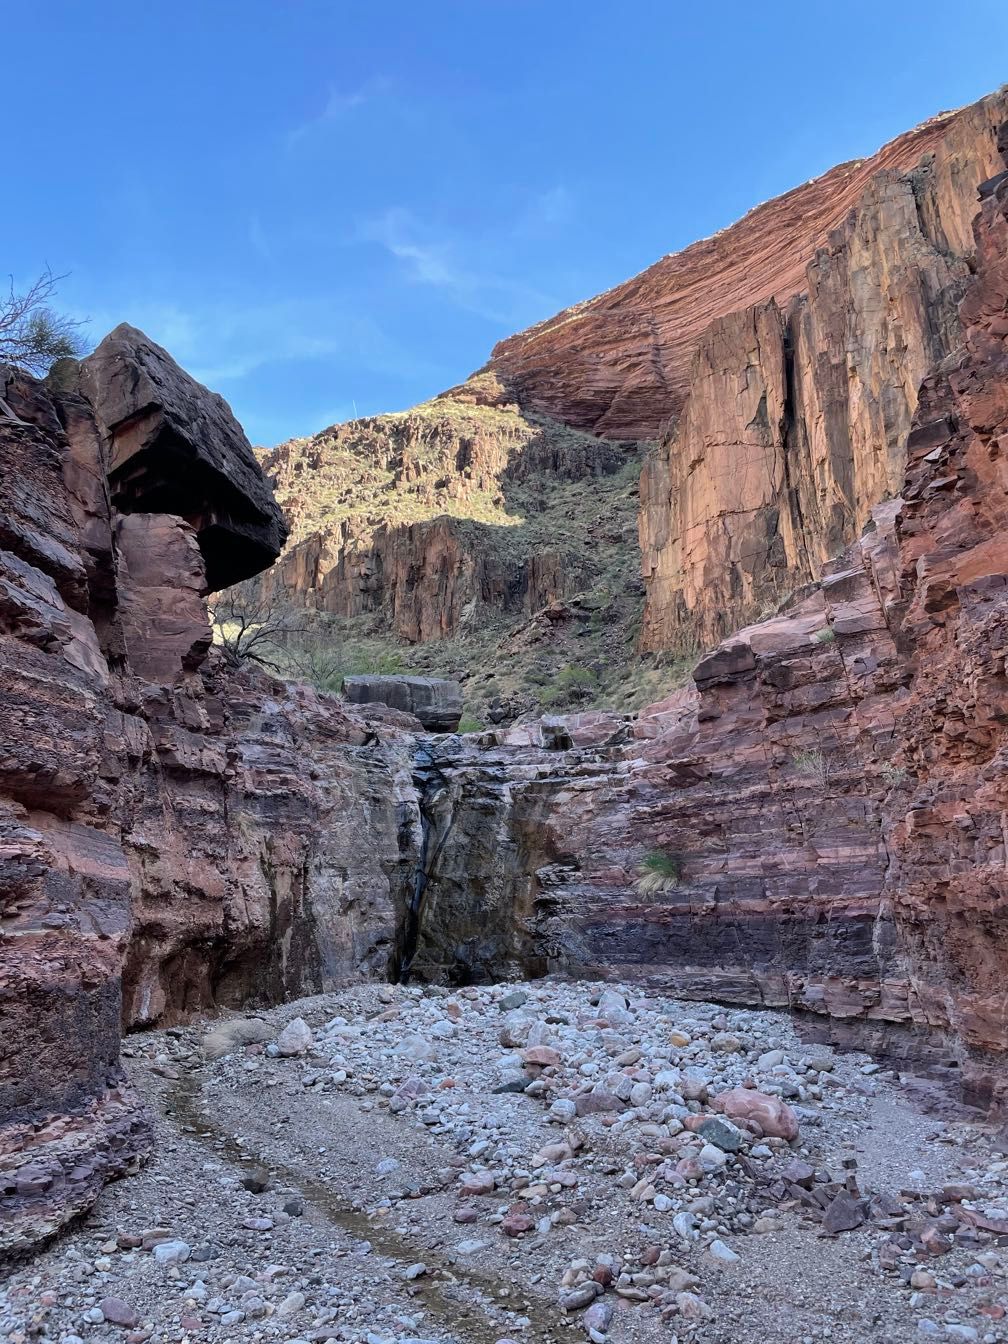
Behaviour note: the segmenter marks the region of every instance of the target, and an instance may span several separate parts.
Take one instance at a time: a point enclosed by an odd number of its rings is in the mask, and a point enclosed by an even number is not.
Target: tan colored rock
[[[207,1058],[214,1059],[222,1058],[237,1049],[250,1044],[269,1042],[273,1037],[273,1028],[262,1018],[233,1018],[221,1022],[205,1035],[202,1042],[202,1047]]]
[[[626,526],[605,506],[593,513],[574,494],[562,534],[538,521],[544,492],[558,499],[572,483],[609,478],[610,495],[616,498],[612,478],[636,457],[635,446],[602,441],[544,417],[525,416],[497,379],[482,373],[411,411],[336,424],[310,439],[290,441],[263,455],[263,465],[291,522],[291,541],[279,564],[264,581],[268,589],[312,608],[347,618],[382,612],[397,637],[412,642],[437,640],[480,629],[489,612],[519,621],[594,584],[618,556],[632,564],[632,519],[625,499],[620,498]]]
[[[523,1064],[536,1068],[541,1068],[560,1065],[561,1057],[558,1051],[549,1046],[537,1045],[521,1050]]]

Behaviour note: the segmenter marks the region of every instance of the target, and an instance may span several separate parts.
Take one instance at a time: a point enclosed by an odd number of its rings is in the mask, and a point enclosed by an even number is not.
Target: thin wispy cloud
[[[334,385],[318,411],[289,416],[280,408],[266,420],[245,407],[259,399],[264,379],[274,378],[283,387],[287,368],[308,363],[332,365],[334,383],[346,375],[338,372],[347,366],[383,376],[409,377],[437,383],[444,372],[419,352],[419,346],[404,346],[359,308],[344,308],[330,299],[283,299],[242,306],[222,297],[205,303],[182,304],[156,300],[125,305],[121,311],[93,313],[87,336],[96,343],[120,321],[127,320],[164,347],[197,380],[228,398],[253,441],[274,442],[297,433],[309,433],[352,415],[357,388]]]
[[[507,324],[531,304],[548,309],[552,301],[549,296],[497,270],[467,263],[464,253],[472,249],[483,255],[491,255],[499,250],[499,243],[489,240],[464,241],[454,236],[435,236],[410,210],[393,206],[379,215],[360,221],[356,236],[357,241],[380,245],[399,265],[406,280],[438,289],[455,305],[491,321]]]
[[[564,184],[556,184],[532,197],[516,219],[514,229],[516,236],[540,236],[556,232],[569,221],[574,209],[574,197]]]
[[[248,237],[253,250],[264,260],[272,260],[273,255],[272,248],[261,219],[257,212],[253,212],[249,217],[248,226]]]
[[[452,256],[453,246],[450,241],[420,240],[420,226],[410,211],[399,207],[394,207],[373,218],[361,222],[359,233],[361,239],[379,244],[393,257],[403,263],[407,278],[415,282],[453,290],[471,289],[476,278],[463,270]]]
[[[286,142],[290,149],[328,126],[337,123],[347,116],[388,97],[394,91],[394,82],[386,76],[375,76],[356,88],[344,89],[330,85],[319,111],[287,133]]]

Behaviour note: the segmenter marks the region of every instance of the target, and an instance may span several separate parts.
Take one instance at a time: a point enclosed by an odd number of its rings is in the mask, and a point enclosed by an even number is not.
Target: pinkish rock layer
[[[300,993],[358,974],[385,974],[394,948],[396,877],[409,857],[396,803],[412,795],[407,734],[416,721],[378,709],[366,720],[307,690],[228,670],[212,652],[206,610],[208,557],[238,577],[254,572],[265,545],[278,550],[284,529],[246,441],[227,409],[139,334],[122,327],[82,366],[63,366],[50,386],[0,370],[0,392],[17,418],[0,417],[0,1014],[5,1045],[0,1066],[0,1249],[22,1248],[89,1205],[106,1180],[131,1168],[150,1141],[150,1127],[118,1067],[121,1025],[155,1022],[213,1004]],[[138,510],[139,495],[114,505],[123,411],[143,416],[145,501],[156,508],[159,473],[174,471],[181,442],[206,469],[192,470],[185,516]],[[111,411],[113,385],[143,392]],[[224,561],[215,549],[232,528],[242,533]],[[239,494],[246,470],[256,475],[247,501]],[[172,446],[167,464],[158,460],[165,436]]]
[[[971,249],[976,185],[997,170],[996,129],[1003,117],[995,95],[955,113],[945,113],[898,137],[869,158],[844,164],[787,193],[755,208],[731,227],[664,258],[634,278],[497,344],[489,367],[514,390],[523,405],[583,429],[615,439],[653,439],[682,409],[691,389],[690,370],[697,344],[713,322],[735,312],[774,301],[782,308],[807,287],[806,269],[860,201],[878,173],[896,177],[926,162],[935,181],[941,208],[932,199],[922,204],[923,228],[942,250],[961,255]]]
[[[131,1168],[150,1138],[118,1066],[119,1023],[154,1022],[212,1003],[326,987],[351,974],[382,974],[410,948],[397,944],[403,889],[414,874],[422,821],[438,833],[414,965],[419,973],[483,975],[562,968],[654,980],[688,994],[791,1007],[872,1030],[892,1045],[900,1028],[926,1029],[948,1044],[974,1095],[1005,1105],[1008,1026],[1000,986],[1006,941],[1004,726],[1008,722],[1005,449],[1008,444],[1008,177],[987,185],[977,229],[977,275],[961,307],[962,343],[924,382],[911,430],[903,499],[873,509],[874,526],[773,619],[741,629],[698,663],[695,684],[631,722],[596,714],[526,728],[527,745],[448,741],[413,778],[411,720],[386,713],[367,722],[312,692],[225,669],[209,649],[204,600],[207,562],[239,578],[280,545],[258,485],[242,496],[249,449],[215,402],[137,333],[136,380],[66,367],[49,387],[4,373],[0,391],[19,419],[0,419],[0,1002],[7,1050],[0,1075],[0,1247],[24,1247],[88,1205],[104,1181]],[[753,438],[753,462],[766,464],[802,367],[774,342],[781,317],[766,303],[724,318],[712,335],[695,406],[682,417],[705,444],[716,434],[716,408]],[[891,362],[876,391],[891,413],[892,443],[863,418],[865,470],[891,473],[910,400],[892,399],[890,379],[925,356],[871,341]],[[962,223],[925,192],[915,198],[924,233],[949,272],[928,312],[941,313],[964,279],[938,238]],[[157,459],[182,437],[198,468],[183,510],[170,512]],[[121,418],[109,386],[143,387],[153,358],[172,390],[161,408],[145,392]],[[911,226],[904,180],[876,178],[878,215]],[[681,878],[662,889],[638,881],[650,852],[676,857]],[[844,477],[827,430],[814,459],[828,485]],[[840,240],[844,292],[854,293],[856,221]],[[816,326],[814,295],[802,307],[810,353],[841,330]],[[840,402],[821,394],[819,406],[839,406],[840,448],[858,437]],[[712,585],[726,560],[715,529],[710,544]],[[118,329],[115,359],[128,359],[129,335]],[[885,266],[858,281],[880,293]],[[830,384],[819,365],[806,379],[820,391]],[[143,446],[132,454],[135,413]]]
[[[1008,1105],[1008,1012],[1002,986],[1008,939],[1005,815],[1008,810],[1008,473],[1008,172],[985,186],[976,236],[978,273],[961,307],[962,344],[923,384],[910,438],[903,498],[876,507],[870,529],[780,614],[735,633],[698,662],[694,683],[630,722],[599,714],[485,738],[483,751],[446,743],[437,763],[454,799],[452,827],[428,889],[416,968],[438,974],[486,974],[504,964],[536,973],[560,969],[651,981],[686,995],[799,1009],[850,1029],[848,1038],[911,1054],[935,1048],[974,1100]],[[662,889],[641,881],[652,852],[676,862],[681,872]]]
[[[719,316],[698,334],[681,411],[645,466],[641,484],[640,540],[647,597],[641,640],[645,650],[711,642],[769,610],[859,535],[876,503],[899,493],[906,457],[906,441],[922,378],[959,343],[957,308],[970,275],[973,240],[962,224],[975,213],[976,188],[997,170],[997,129],[1008,116],[1008,94],[994,95],[943,124],[942,137],[925,156],[874,171],[830,232],[821,237],[793,291]]]

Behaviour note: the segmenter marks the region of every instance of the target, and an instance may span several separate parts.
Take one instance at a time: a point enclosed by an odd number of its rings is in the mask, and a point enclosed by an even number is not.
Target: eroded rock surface
[[[344,678],[342,689],[349,703],[356,705],[382,704],[415,717],[428,730],[434,732],[454,732],[459,726],[463,705],[461,687],[454,680],[422,677],[383,675],[359,675]]]
[[[80,388],[93,410],[107,446],[107,477],[115,507],[121,514],[138,512],[172,514],[185,518],[195,529],[206,564],[206,580],[213,592],[271,565],[287,536],[285,523],[243,432],[223,398],[201,386],[181,370],[168,353],[135,328],[123,323],[107,336],[80,367]]]
[[[806,287],[806,269],[879,175],[899,176],[925,162],[937,191],[921,203],[922,227],[943,251],[961,255],[971,250],[976,185],[999,169],[995,140],[1002,119],[1003,93],[956,112],[943,114],[892,141],[872,157],[843,164],[805,184],[752,210],[733,226],[664,258],[632,279],[497,344],[489,367],[514,389],[522,404],[565,422],[612,438],[653,439],[683,407],[689,393],[694,352],[706,329],[719,318],[774,299],[783,308]]]
[[[821,236],[791,294],[773,296],[717,317],[698,337],[681,411],[644,466],[641,487],[640,541],[647,596],[641,640],[643,648],[655,649],[697,642],[704,646],[768,611],[859,535],[876,503],[899,494],[906,460],[906,443],[921,380],[960,343],[957,307],[969,280],[974,248],[972,233],[962,227],[964,213],[974,212],[978,186],[1001,168],[996,134],[1008,115],[1008,96],[1002,92],[951,119],[926,155],[875,169],[829,232]],[[721,237],[746,229],[753,215]]]
[[[498,344],[487,366],[461,385],[407,412],[359,420],[277,447],[263,461],[293,524],[292,541],[268,585],[346,620],[378,612],[398,639],[419,644],[473,634],[490,620],[510,629],[554,604],[597,589],[615,595],[608,619],[634,628],[636,649],[696,650],[765,615],[859,536],[876,504],[899,493],[920,381],[959,344],[957,307],[972,271],[977,188],[1001,169],[996,136],[1008,113],[1004,89],[969,107],[934,118],[864,160],[848,163],[753,210],[730,228],[664,259],[630,281]],[[632,543],[614,481],[650,440],[640,480],[639,557],[646,594],[643,616],[629,574]],[[596,479],[601,513],[594,518],[571,484]],[[608,645],[601,661],[626,658],[625,650]]]
[[[1006,899],[1003,784],[1008,716],[1008,590],[1004,536],[1008,496],[1002,463],[1008,424],[1008,174],[987,183],[977,226],[977,276],[962,305],[963,343],[924,383],[911,432],[903,498],[877,506],[865,534],[775,617],[740,630],[698,661],[693,684],[631,720],[545,721],[538,733],[510,731],[447,743],[436,751],[441,785],[451,798],[450,816],[426,892],[416,970],[463,980],[500,967],[536,974],[557,969],[632,977],[735,1003],[790,1006],[838,1024],[837,1033],[897,1053],[928,1053],[979,1101],[1005,1103],[1008,1019],[1002,990]]]
[[[637,470],[637,445],[601,440],[544,416],[526,415],[498,379],[482,373],[410,411],[338,424],[307,440],[292,440],[263,455],[263,465],[292,523],[291,544],[264,583],[298,603],[345,618],[377,614],[400,639],[420,643],[470,633],[488,621],[516,623],[557,600],[591,587],[614,568],[633,579],[635,506],[624,486]],[[598,500],[583,499],[586,482],[597,490]]]
[[[595,712],[418,745],[419,720],[392,708],[358,707],[225,664],[209,646],[206,590],[257,573],[284,544],[281,519],[231,413],[138,332],[120,327],[87,362],[60,367],[46,385],[3,370],[0,393],[15,415],[0,419],[0,995],[7,1046],[0,1074],[0,1246],[23,1248],[87,1206],[105,1180],[132,1168],[149,1140],[149,1125],[119,1066],[119,1028],[170,1021],[211,1005],[278,998],[395,972],[460,981],[559,970],[659,984],[682,995],[802,1011],[849,1040],[934,1059],[963,1078],[971,1098],[1005,1106],[1008,1023],[1002,986],[1006,932],[1004,733],[1008,712],[1004,451],[1008,434],[1008,176],[986,182],[972,251],[963,224],[987,151],[1008,152],[991,128],[1004,96],[914,132],[869,165],[837,171],[857,208],[803,265],[808,295],[740,291],[699,338],[689,402],[648,477],[645,500],[671,490],[689,525],[659,538],[645,508],[653,565],[648,628],[658,633],[686,620],[705,633],[762,599],[776,574],[816,574],[770,619],[742,626],[698,661],[693,683],[634,718]],[[487,404],[509,427],[484,439],[459,430],[458,405],[484,406],[479,379],[391,438],[378,475],[410,482],[439,509],[446,444],[478,490],[532,471],[605,482],[618,476],[626,450],[498,406],[498,381]],[[430,544],[444,520],[424,518],[413,541],[426,566],[383,576],[377,605],[418,629],[460,630],[477,612],[475,587],[455,584],[461,557]],[[478,599],[523,605],[574,583],[563,555],[531,549]],[[366,572],[334,564],[333,602],[364,600]],[[835,209],[817,189],[758,218]],[[527,1040],[522,1066],[555,1068],[554,1044]],[[580,540],[600,529],[617,549],[624,538],[608,519],[590,518]],[[300,574],[295,546],[274,581]],[[293,493],[300,454],[282,460]],[[727,1143],[733,1117],[708,1121]],[[364,520],[374,561],[380,527]]]
[[[385,973],[394,942],[400,793],[412,796],[406,731],[420,728],[414,719],[377,709],[368,722],[308,690],[229,670],[211,649],[205,597],[219,544],[229,549],[223,572],[242,579],[277,554],[284,534],[278,511],[227,405],[194,382],[140,333],[121,327],[81,366],[62,366],[48,386],[4,370],[2,395],[17,418],[0,417],[0,978],[4,1042],[0,1072],[0,1247],[25,1245],[89,1205],[106,1179],[129,1169],[150,1140],[149,1126],[118,1067],[120,1026],[166,1020],[210,1003],[300,992],[355,974]],[[185,481],[186,499],[170,496]]]

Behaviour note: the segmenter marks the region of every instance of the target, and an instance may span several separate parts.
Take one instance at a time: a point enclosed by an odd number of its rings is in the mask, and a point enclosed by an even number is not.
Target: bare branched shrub
[[[58,358],[80,356],[86,347],[79,330],[83,324],[57,312],[49,305],[60,279],[47,267],[27,289],[17,292],[11,278],[7,295],[0,299],[0,361],[23,368],[36,375],[44,375]]]
[[[219,592],[211,598],[209,609],[214,639],[230,662],[236,666],[251,660],[282,676],[290,660],[285,655],[285,647],[294,637],[306,635],[308,628],[307,612],[274,595],[264,595],[260,585],[252,581],[246,581]]]
[[[257,581],[249,580],[214,595],[209,604],[214,640],[235,667],[250,660],[286,679],[307,681],[322,691],[338,691],[347,670],[346,650],[323,614],[298,607],[282,595],[265,594]]]
[[[803,749],[794,753],[792,758],[795,766],[799,773],[815,778],[824,785],[828,783],[831,771],[830,763],[821,750],[817,749]]]
[[[889,787],[896,787],[904,783],[908,777],[908,772],[905,767],[891,762],[884,762],[880,768],[880,776]]]
[[[318,689],[326,691],[339,691],[346,669],[344,647],[328,631],[308,630],[295,633],[295,638],[289,640],[284,650],[285,661],[289,670]]]

